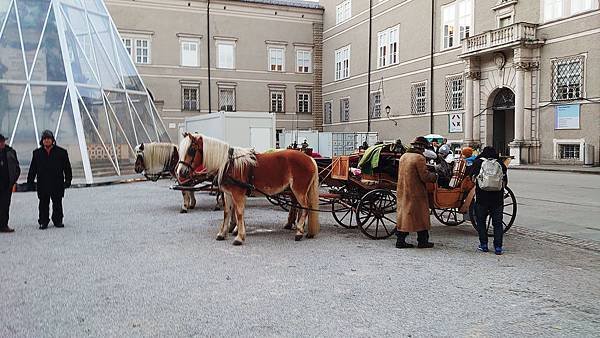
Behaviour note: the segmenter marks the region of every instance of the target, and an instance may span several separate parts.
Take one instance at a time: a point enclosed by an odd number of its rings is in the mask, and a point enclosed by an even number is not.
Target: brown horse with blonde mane
[[[270,153],[256,153],[251,149],[233,147],[222,141],[199,134],[184,133],[180,146],[180,160],[176,169],[176,175],[179,181],[186,181],[189,176],[198,166],[202,165],[209,171],[218,172],[218,183],[225,196],[224,219],[217,236],[217,240],[224,240],[227,236],[230,219],[234,213],[238,232],[233,244],[240,245],[244,242],[246,235],[245,223],[243,218],[246,199],[246,195],[254,190],[262,194],[273,195],[280,193],[289,187],[301,208],[296,230],[295,241],[301,240],[304,235],[304,226],[308,218],[307,238],[313,238],[320,230],[318,217],[319,197],[319,185],[318,170],[315,160],[299,151],[288,150]]]

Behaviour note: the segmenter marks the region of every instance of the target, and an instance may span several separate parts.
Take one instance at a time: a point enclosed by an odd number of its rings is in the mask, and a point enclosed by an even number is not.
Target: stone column
[[[474,114],[473,125],[473,141],[474,145],[479,145],[481,142],[481,134],[480,136],[481,130],[480,124],[481,112],[481,108],[480,104],[481,100],[480,81],[479,77],[473,80],[473,110]]]
[[[525,88],[524,84],[525,80],[525,70],[522,64],[516,64],[516,75],[515,98],[515,132],[515,136],[514,143],[523,142],[524,138],[524,112],[525,94],[524,92]]]
[[[473,145],[474,141],[473,135],[474,125],[473,123],[476,105],[474,101],[474,81],[480,78],[480,74],[477,68],[478,64],[478,60],[468,59],[464,62],[466,63],[465,82],[465,112],[463,120],[464,140],[464,144],[468,146]]]

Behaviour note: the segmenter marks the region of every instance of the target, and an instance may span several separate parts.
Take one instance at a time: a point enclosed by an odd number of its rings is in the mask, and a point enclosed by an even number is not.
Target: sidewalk
[[[509,169],[514,170],[533,170],[544,171],[567,172],[574,173],[591,174],[600,175],[600,167],[585,167],[581,165],[515,165],[513,166],[509,166]]]

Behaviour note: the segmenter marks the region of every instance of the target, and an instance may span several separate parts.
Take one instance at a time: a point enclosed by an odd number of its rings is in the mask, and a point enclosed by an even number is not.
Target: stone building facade
[[[172,139],[176,140],[177,124],[187,116],[220,111],[261,112],[276,112],[277,129],[307,129],[320,127],[319,119],[312,116],[322,116],[320,62],[321,44],[314,44],[322,35],[322,21],[323,9],[316,3],[297,0],[292,1],[272,0],[190,0],[186,1],[172,0],[163,1],[147,0],[106,0],[106,4],[128,50],[159,108]]]
[[[378,131],[383,139],[401,139],[407,141],[418,135],[433,133],[440,134],[457,143],[475,145],[494,145],[501,153],[515,156],[514,163],[579,163],[583,162],[584,144],[595,145],[597,163],[600,138],[600,46],[594,42],[600,39],[600,13],[598,0],[439,0],[431,1],[399,0],[363,1],[321,0],[325,9],[323,39],[324,59],[323,90],[324,112],[324,129],[333,131],[364,130]]]

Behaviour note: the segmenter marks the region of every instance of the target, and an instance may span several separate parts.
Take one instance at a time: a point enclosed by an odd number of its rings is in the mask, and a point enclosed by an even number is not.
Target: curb
[[[72,183],[71,188],[78,188],[76,189],[83,188],[95,187],[108,186],[121,184],[125,184],[148,181],[145,177],[144,177],[141,178],[129,179],[114,181],[105,182],[89,183],[83,183],[73,184]]]
[[[524,167],[516,166],[512,166],[507,169],[512,170],[520,170],[541,171],[555,172],[572,173],[586,174],[593,175],[600,175],[600,169],[599,171],[595,171],[579,169],[566,169],[550,168]]]
[[[600,242],[592,240],[586,240],[580,239],[565,235],[547,232],[546,231],[538,230],[531,229],[520,226],[514,225],[511,229],[517,235],[535,238],[551,242],[558,243],[583,249],[595,252],[600,254]]]

